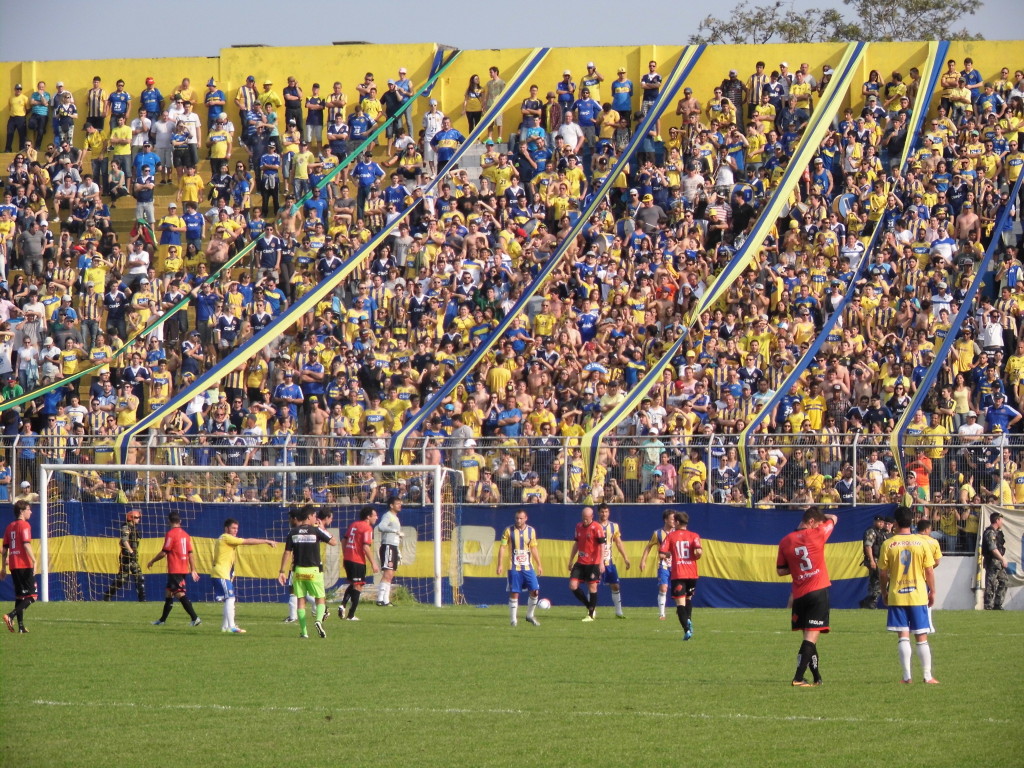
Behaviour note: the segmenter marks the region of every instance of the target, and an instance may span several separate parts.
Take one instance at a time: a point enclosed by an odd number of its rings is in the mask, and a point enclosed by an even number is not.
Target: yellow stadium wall
[[[0,62],[0,85],[5,88],[0,120],[5,126],[9,113],[8,99],[19,81],[29,93],[41,79],[52,93],[58,80],[65,82],[81,107],[93,76],[98,74],[109,91],[119,77],[126,80],[128,91],[137,97],[146,77],[153,76],[165,96],[187,76],[198,94],[205,93],[205,83],[212,75],[230,102],[249,73],[261,84],[266,77],[274,81],[274,89],[280,92],[289,74],[296,77],[307,95],[312,82],[319,82],[325,94],[338,79],[352,102],[355,97],[354,85],[370,70],[384,91],[387,79],[395,77],[399,66],[406,66],[415,85],[422,84],[428,76],[436,45],[431,43],[400,45],[364,45],[222,49],[219,56],[137,60],[123,59],[60,61]],[[602,101],[608,100],[609,86],[619,66],[624,66],[635,86],[634,109],[639,105],[639,80],[651,58],[659,62],[659,71],[666,77],[681,53],[683,45],[645,45],[562,49],[553,49],[504,113],[505,136],[519,125],[518,106],[530,84],[538,84],[542,98],[561,78],[563,70],[570,69],[577,84],[592,60],[606,80],[602,87]],[[824,65],[835,66],[843,55],[846,43],[709,46],[686,83],[703,104],[732,67],[744,81],[753,71],[756,60],[764,60],[769,72],[785,59],[794,71],[805,61],[817,79]],[[529,49],[466,50],[432,92],[442,110],[453,117],[456,127],[466,128],[462,107],[466,84],[474,72],[485,82],[489,66],[498,66],[504,79],[509,80],[529,54]],[[929,50],[927,42],[871,43],[863,62],[862,72],[843,105],[859,109],[863,102],[859,89],[872,69],[878,69],[884,82],[894,69],[906,75],[912,66],[923,68]],[[995,76],[1002,66],[1017,68],[1022,41],[953,42],[949,55],[959,63],[968,55],[986,78]],[[416,107],[415,126],[426,107],[425,101]],[[669,108],[668,124],[674,122],[674,106]]]

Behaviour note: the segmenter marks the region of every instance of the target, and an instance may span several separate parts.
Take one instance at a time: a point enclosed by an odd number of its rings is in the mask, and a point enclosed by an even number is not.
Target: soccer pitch
[[[1024,615],[1018,612],[939,612],[932,644],[938,686],[924,686],[914,660],[915,685],[901,686],[894,637],[884,631],[885,611],[833,611],[833,633],[819,641],[823,688],[790,688],[799,636],[789,631],[786,611],[696,609],[694,639],[685,643],[671,606],[666,621],[657,621],[655,609],[631,609],[623,622],[602,606],[594,624],[581,623],[583,608],[562,606],[538,613],[541,625],[510,627],[505,606],[442,608],[406,604],[393,608],[360,606],[360,623],[328,619],[326,639],[298,640],[297,624],[283,624],[284,605],[239,604],[237,617],[246,635],[220,633],[220,604],[196,604],[203,626],[192,628],[178,605],[166,626],[154,627],[161,603],[36,603],[25,615],[30,634],[0,636],[2,687],[0,764],[14,766],[274,766],[309,765],[470,766],[808,766],[865,766],[898,762],[926,766],[1021,766],[1021,682],[1024,678]]]

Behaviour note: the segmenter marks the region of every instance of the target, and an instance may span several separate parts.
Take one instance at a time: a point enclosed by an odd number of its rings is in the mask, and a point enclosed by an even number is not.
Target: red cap
[[[147,85],[152,85],[156,82],[155,81],[153,77],[147,77],[145,81],[146,86]]]

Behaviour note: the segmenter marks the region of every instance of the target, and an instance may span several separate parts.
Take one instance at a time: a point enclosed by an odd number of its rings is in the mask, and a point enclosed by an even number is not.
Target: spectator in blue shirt
[[[508,437],[520,437],[522,430],[523,412],[518,408],[514,395],[508,395],[506,399],[505,406],[498,414],[498,424],[502,434]]]

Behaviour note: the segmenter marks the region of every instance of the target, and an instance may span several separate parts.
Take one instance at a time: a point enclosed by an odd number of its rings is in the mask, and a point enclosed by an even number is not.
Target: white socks
[[[288,600],[289,610],[288,617],[290,621],[297,621],[297,598],[294,594],[290,595]]]
[[[659,611],[659,616],[663,618],[666,614],[666,610],[667,594],[663,592],[659,591],[657,598],[657,604]]]
[[[927,641],[916,643],[917,654],[922,667],[923,679],[926,681],[932,679],[932,672],[931,668],[932,664],[930,645]]]
[[[229,630],[235,626],[235,604],[236,600],[233,596],[225,599],[223,607],[223,613],[222,630],[225,631]]]
[[[530,595],[528,599],[528,603],[527,618],[532,620],[536,607],[539,600],[539,596],[534,596]]]
[[[612,591],[612,599],[615,610],[616,615],[623,615],[622,606],[622,600],[620,591]]]
[[[902,671],[902,680],[909,680],[912,678],[911,669],[911,662],[912,654],[910,638],[899,638],[897,646],[898,655]]]
[[[519,602],[518,598],[510,598],[508,605],[509,605],[510,619],[514,625],[517,621],[517,614],[518,610]]]
[[[386,603],[390,602],[391,582],[381,582],[378,588],[377,602],[381,602]]]

